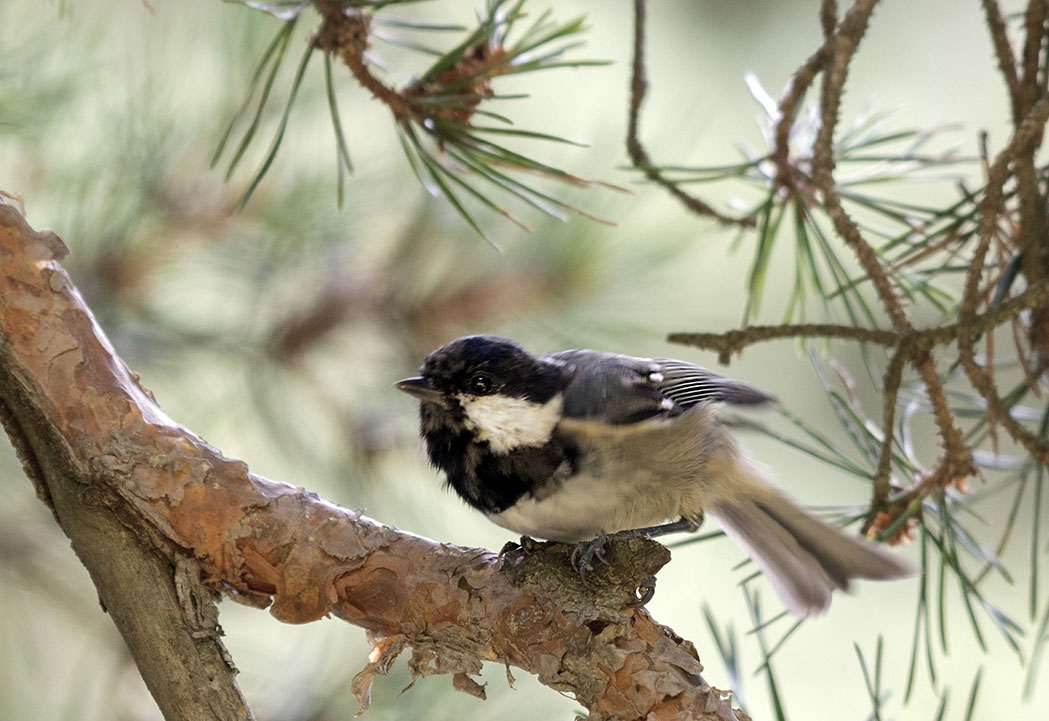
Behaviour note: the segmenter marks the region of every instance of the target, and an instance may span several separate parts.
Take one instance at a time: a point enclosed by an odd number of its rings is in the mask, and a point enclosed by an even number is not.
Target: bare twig
[[[938,430],[944,445],[944,455],[934,474],[942,480],[942,485],[959,480],[975,473],[975,466],[972,459],[972,451],[965,442],[962,434],[955,423],[954,417],[943,390],[943,383],[931,353],[920,355],[915,365],[924,384],[932,407]]]
[[[818,74],[824,67],[828,56],[826,44],[812,54],[794,74],[791,81],[779,101],[778,110],[780,116],[775,125],[774,143],[771,158],[777,168],[776,187],[794,187],[794,170],[790,163],[790,135],[797,113],[798,105]]]
[[[1039,61],[1046,31],[1046,20],[1049,8],[1045,2],[1036,0],[1028,3],[1024,17],[1025,40],[1021,60],[1021,70],[1019,91],[1017,102],[1019,113],[1014,116],[1014,124],[1018,127],[1040,96]]]
[[[647,81],[644,60],[644,40],[646,9],[645,0],[634,0],[634,28],[633,53],[627,137],[626,142],[628,154],[634,166],[643,172],[645,177],[661,186],[693,213],[712,218],[725,225],[754,226],[756,221],[754,215],[735,217],[725,215],[703,201],[683,191],[679,185],[667,180],[652,161],[639,139],[639,121],[641,108],[647,88]]]
[[[900,347],[892,357],[884,375],[882,394],[883,410],[883,438],[873,484],[872,502],[866,526],[870,526],[878,511],[889,498],[891,491],[890,481],[893,443],[894,439],[895,410],[898,393],[902,380],[903,369],[908,359]]]
[[[838,10],[836,0],[822,0],[820,7],[820,22],[824,37],[825,43],[808,58],[795,72],[790,83],[781,97],[778,105],[779,117],[776,123],[771,160],[777,165],[776,187],[794,187],[794,172],[789,160],[789,140],[800,102],[818,74],[824,69],[829,52],[828,45],[832,42],[837,22]]]
[[[813,179],[823,194],[827,212],[836,229],[856,255],[862,267],[875,286],[882,304],[900,336],[908,336],[913,328],[898,294],[874,250],[864,238],[859,227],[844,208],[834,180],[833,138],[839,115],[841,99],[850,63],[866,30],[869,18],[878,0],[857,0],[826,45],[829,54],[824,71],[820,107],[822,121],[813,148]],[[932,356],[925,352],[911,358],[923,380],[945,448],[944,469],[947,475],[954,475],[959,468],[972,469],[971,454],[954,422],[943,389],[943,385]],[[891,434],[892,428],[885,428],[884,433]]]
[[[975,317],[981,272],[1002,205],[1004,189],[1010,165],[1018,159],[1022,153],[1030,153],[1042,137],[1044,125],[1049,118],[1049,99],[1043,97],[1032,108],[1020,124],[1009,144],[1000,152],[989,168],[979,230],[979,239],[966,280],[959,315],[960,323],[966,323]],[[975,360],[974,335],[963,334],[958,337],[959,353],[962,366],[973,386],[987,402],[989,416],[999,423],[1041,463],[1049,465],[1049,445],[1025,428],[1012,417],[1008,407],[1000,397],[993,379]]]
[[[842,338],[888,346],[896,345],[899,337],[895,332],[829,324],[799,324],[795,325],[761,326],[751,326],[722,333],[673,333],[668,336],[668,341],[719,352],[719,362],[727,365],[732,354],[741,352],[743,348],[754,343],[783,338],[815,337],[830,338]]]
[[[375,77],[365,59],[369,41],[369,18],[361,9],[346,6],[337,0],[315,0],[313,4],[321,14],[324,20],[313,41],[323,51],[337,54],[351,71],[357,81],[377,99],[389,107],[396,119],[403,122],[420,112],[404,95]]]
[[[891,331],[824,324],[753,326],[721,333],[676,333],[668,336],[669,341],[717,351],[721,363],[728,364],[732,354],[741,352],[748,345],[775,339],[808,337],[839,338],[881,345],[895,350],[884,375],[883,400],[883,439],[874,480],[874,488],[868,524],[889,497],[891,490],[889,483],[896,397],[902,377],[903,368],[908,362],[915,365],[927,387],[936,370],[931,361],[931,350],[955,341],[968,346],[961,355],[966,372],[979,374],[974,384],[994,410],[995,417],[1009,412],[994,389],[992,380],[975,362],[972,349],[972,339],[1019,315],[1023,311],[1042,306],[1049,301],[1049,280],[1036,285],[980,314],[973,313],[953,323],[901,334]],[[955,427],[946,403],[938,409],[934,404],[934,412],[948,415],[936,418],[942,434],[945,426],[951,435],[943,437],[947,453],[937,473],[922,481],[923,487],[931,488],[969,474],[972,470],[971,454]],[[1011,433],[1041,460],[1046,452],[1045,445],[1010,417],[1005,421]]]
[[[668,336],[668,341],[719,352],[719,362],[727,364],[733,354],[741,352],[746,346],[775,339],[808,337],[823,338],[839,338],[903,349],[905,358],[913,361],[919,359],[919,355],[967,336],[974,337],[1018,316],[1022,312],[1039,306],[1049,301],[1049,280],[1030,287],[1023,292],[983,312],[949,324],[911,331],[905,334],[885,330],[861,328],[831,324],[806,324],[767,326],[751,326],[722,333],[673,333]]]
[[[825,39],[829,39],[834,32],[838,21],[838,10],[836,0],[822,0],[820,8],[820,22],[822,31]]]
[[[1002,205],[1004,193],[1004,186],[1008,176],[1009,167],[1030,144],[1040,138],[1049,115],[1049,99],[1041,98],[1019,125],[1012,139],[1001,151],[987,170],[986,190],[982,204],[978,235],[979,240],[977,248],[973,255],[966,278],[959,315],[962,321],[976,313],[980,277]]]
[[[1020,82],[1017,73],[1015,56],[1009,40],[1005,20],[997,0],[983,0],[983,5],[987,22],[999,67],[1005,81],[1010,97],[1014,122],[1018,122],[1022,116],[1019,104]]]
[[[1041,200],[1034,160],[1034,151],[1041,143],[1042,130],[1040,128],[1030,142],[1030,150],[1017,155],[1013,162],[1013,174],[1016,179],[1020,221],[1018,229],[1019,245],[1024,251],[1024,273],[1030,283],[1047,276],[1046,261],[1038,251],[1038,245],[1043,242],[1045,207]],[[1039,66],[1042,46],[1045,38],[1047,6],[1045,2],[1028,2],[1024,18],[1025,40],[1022,51],[1019,87],[1015,96],[1014,125],[1017,132],[1041,93]],[[1037,349],[1041,350],[1040,345],[1035,338]]]
[[[813,180],[823,193],[828,215],[839,233],[853,251],[877,290],[882,303],[898,331],[904,333],[910,330],[910,322],[903,309],[899,298],[874,251],[863,237],[858,226],[844,210],[833,176],[835,164],[833,153],[833,138],[839,115],[840,103],[849,64],[865,32],[869,19],[877,0],[858,0],[842,22],[839,31],[827,42],[828,56],[820,102],[821,122],[813,149]]]

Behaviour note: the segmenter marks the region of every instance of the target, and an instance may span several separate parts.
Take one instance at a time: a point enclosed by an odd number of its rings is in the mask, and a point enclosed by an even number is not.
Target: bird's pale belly
[[[535,538],[566,542],[574,542],[591,539],[601,534],[655,525],[668,520],[674,520],[681,515],[681,504],[674,493],[656,493],[645,483],[640,484],[583,475],[577,475],[569,479],[553,494],[544,498],[525,497],[502,512],[486,514],[494,523],[520,534]]]

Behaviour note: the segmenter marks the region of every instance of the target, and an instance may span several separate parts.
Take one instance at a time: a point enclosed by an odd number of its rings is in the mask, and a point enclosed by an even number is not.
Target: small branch
[[[933,348],[957,341],[967,345],[962,354],[962,361],[967,373],[979,376],[974,384],[995,411],[995,415],[1006,413],[1011,433],[1041,461],[1049,451],[1049,447],[1013,420],[994,388],[992,379],[975,363],[972,347],[973,339],[1016,317],[1023,311],[1042,306],[1049,301],[1049,281],[1044,281],[980,314],[972,314],[954,323],[922,330],[913,330],[904,335],[889,331],[825,324],[812,324],[769,326],[752,326],[719,334],[709,333],[677,333],[668,335],[668,341],[718,351],[720,363],[728,364],[732,354],[739,353],[748,345],[775,339],[808,337],[839,338],[876,344],[896,349],[885,372],[883,387],[883,440],[875,473],[871,509],[866,526],[873,523],[875,515],[890,498],[891,455],[896,400],[904,366],[909,362],[917,367],[927,388],[931,382],[940,383],[931,354]],[[932,480],[927,479],[923,487],[946,483],[973,472],[971,453],[953,423],[953,417],[944,399],[942,404],[933,403],[934,412],[945,447],[945,456]]]
[[[888,501],[891,491],[890,481],[895,418],[895,409],[903,371],[907,359],[901,347],[892,357],[884,375],[882,394],[883,400],[883,438],[874,480],[871,507],[865,529],[874,521],[877,511]]]
[[[1017,317],[1022,311],[1035,308],[1049,301],[1049,281],[1042,281],[1019,294],[989,309],[983,313],[940,327],[918,332],[920,336],[927,336],[930,342],[939,345],[967,336],[975,336],[989,331],[1006,321]]]
[[[780,116],[775,126],[775,136],[771,158],[777,167],[776,187],[794,187],[794,172],[789,160],[789,144],[790,134],[796,117],[798,105],[819,73],[825,68],[838,19],[837,0],[822,0],[819,13],[821,26],[825,41],[823,45],[805,61],[801,67],[795,72],[790,84],[781,98],[778,107]]]
[[[744,347],[755,343],[784,338],[814,337],[831,338],[842,338],[894,347],[898,343],[899,337],[895,332],[829,324],[799,324],[795,325],[763,326],[751,326],[722,333],[673,333],[668,336],[668,341],[719,352],[719,362],[727,365],[732,354],[741,352]]]
[[[645,177],[661,186],[693,213],[712,218],[725,225],[736,225],[744,227],[753,227],[756,222],[754,216],[736,217],[727,216],[701,200],[684,192],[679,185],[667,180],[653,163],[639,139],[639,117],[647,87],[647,81],[644,63],[644,38],[646,11],[645,0],[634,0],[634,29],[631,86],[626,144],[629,157],[633,165],[644,173]]]
[[[1043,140],[1044,123],[1035,130],[1033,135],[1013,161],[1013,170],[1019,203],[1019,223],[1017,227],[1017,241],[1023,255],[1023,272],[1028,282],[1032,284],[1049,276],[1049,257],[1045,249],[1046,208],[1035,163],[1035,155]],[[1046,96],[1042,86],[1049,74],[1041,65],[1046,37],[1046,21],[1049,8],[1044,0],[1033,0],[1028,3],[1024,18],[1025,41],[1021,59],[1022,71],[1014,118],[1017,134],[1037,100]],[[1028,329],[1029,340],[1039,364],[1044,367],[1049,361],[1049,309],[1038,309],[1033,313]]]
[[[999,68],[1004,78],[1011,101],[1012,111],[1014,122],[1018,122],[1022,116],[1019,104],[1020,88],[1020,82],[1017,73],[1015,56],[1009,40],[1005,20],[997,0],[982,0],[988,27],[995,50]]]
[[[1033,152],[1033,145],[1040,142],[1045,122],[1049,119],[1049,99],[1041,98],[1019,125],[1008,145],[1000,152],[988,169],[985,195],[981,210],[982,215],[979,230],[979,239],[966,280],[959,315],[962,323],[973,318],[978,301],[981,272],[1003,202],[1004,185],[1007,179],[1010,165],[1024,153]],[[1049,445],[1023,427],[1012,415],[1001,397],[991,376],[976,363],[973,335],[961,335],[958,340],[961,364],[973,386],[987,402],[990,419],[1001,423],[1015,440],[1020,443],[1041,463],[1049,465]]]
[[[840,25],[837,32],[828,37],[824,46],[828,55],[820,103],[821,113],[821,123],[814,146],[813,177],[821,187],[833,184],[832,174],[834,166],[833,151],[833,136],[837,124],[841,97],[849,63],[858,48],[859,43],[865,33],[869,19],[877,0],[857,0]]]
[[[1004,187],[1010,166],[1022,153],[1034,150],[1030,147],[1041,138],[1044,125],[1049,117],[1049,99],[1043,97],[1031,109],[1006,147],[998,155],[988,169],[985,197],[982,206],[977,245],[965,283],[959,317],[962,324],[973,321],[978,303],[981,273],[1003,202]],[[958,338],[960,362],[972,385],[986,401],[991,421],[1001,423],[1015,440],[1042,464],[1049,465],[1049,445],[1025,428],[1013,418],[1008,407],[1001,398],[993,379],[975,360],[974,335],[962,334]],[[1029,288],[1026,293],[1045,286],[1044,280],[1041,285]]]
[[[1033,0],[1028,3],[1024,18],[1025,40],[1021,60],[1022,69],[1017,102],[1019,113],[1014,116],[1014,122],[1018,127],[1022,117],[1028,113],[1040,95],[1039,61],[1046,31],[1046,19],[1049,9],[1043,0]]]
[[[829,55],[824,72],[820,106],[822,122],[818,131],[813,152],[813,180],[822,192],[827,213],[839,234],[852,249],[864,270],[874,285],[884,308],[892,320],[896,331],[902,336],[909,336],[912,331],[911,323],[898,294],[874,250],[864,238],[859,227],[845,210],[833,176],[834,167],[833,140],[849,65],[867,28],[869,19],[878,0],[858,0],[842,21],[837,33],[827,41]],[[923,380],[947,454],[945,462],[952,470],[961,467],[972,469],[971,453],[966,446],[950,412],[941,380],[932,356],[925,351],[911,358]],[[885,433],[892,434],[892,428],[886,428]]]
[[[944,456],[937,469],[938,473],[942,474],[945,483],[974,474],[976,469],[972,459],[972,451],[964,441],[962,434],[955,424],[953,416],[943,390],[943,384],[932,355],[927,352],[920,355],[915,365],[926,388],[933,410],[934,417],[944,446]]]
[[[867,276],[872,282],[877,290],[883,306],[892,319],[897,332],[904,333],[911,331],[911,323],[902,305],[900,298],[874,250],[863,237],[860,228],[844,209],[839,195],[831,180],[830,185],[822,186],[827,213],[838,232],[855,253]]]
[[[980,314],[975,314],[964,320],[920,330],[913,330],[904,335],[891,331],[830,324],[808,324],[765,326],[751,326],[722,333],[692,333],[682,332],[669,334],[667,341],[719,352],[719,363],[728,364],[732,355],[741,352],[748,345],[777,339],[809,337],[820,338],[840,338],[902,349],[906,358],[913,360],[936,347],[950,343],[964,336],[975,336],[989,331],[1004,322],[1016,317],[1025,310],[1035,308],[1049,301],[1049,280],[1036,285]]]
[[[527,13],[519,1],[491,0],[477,19],[477,26],[459,43],[435,58],[424,71],[401,88],[392,88],[375,76],[367,55],[372,38],[383,38],[398,45],[401,39],[372,31],[372,24],[383,19],[376,15],[387,3],[355,3],[344,0],[312,0],[323,20],[311,43],[326,54],[326,69],[330,68],[332,55],[342,59],[359,84],[390,109],[405,156],[417,178],[431,194],[440,195],[476,233],[498,247],[475,217],[475,208],[498,214],[528,232],[531,227],[495,198],[502,195],[561,221],[571,212],[598,223],[616,224],[547,192],[530,178],[536,177],[582,188],[596,186],[623,191],[614,185],[581,177],[530,157],[502,143],[506,137],[579,146],[583,144],[552,134],[515,128],[507,117],[486,109],[488,101],[525,95],[497,95],[492,83],[499,76],[530,74],[555,68],[603,65],[603,61],[567,59],[564,55],[581,43],[573,38],[587,28],[581,17],[561,23],[552,19],[552,13],[544,13],[511,40],[512,30]],[[341,169],[349,170],[349,159],[329,70],[326,74],[328,95]],[[489,127],[475,121],[486,116],[500,120]]]
[[[959,347],[961,364],[972,385],[987,403],[989,416],[992,422],[1000,423],[1009,432],[1013,439],[1022,445],[1036,460],[1044,465],[1049,466],[1049,445],[1025,428],[1013,418],[1009,408],[1001,398],[993,378],[976,363],[972,340],[966,336],[959,340]]]
[[[1012,139],[998,155],[988,169],[985,195],[982,203],[980,222],[978,230],[978,244],[966,276],[959,316],[963,322],[975,316],[979,293],[979,284],[985,260],[1002,206],[1004,193],[1004,185],[1008,177],[1009,167],[1026,147],[1040,137],[1049,115],[1049,99],[1041,98],[1019,125]]]
[[[794,169],[790,162],[790,135],[796,117],[799,104],[818,74],[825,68],[828,53],[826,44],[812,54],[794,74],[790,84],[779,101],[778,109],[780,116],[775,126],[775,137],[771,160],[776,164],[777,172],[775,182],[777,187],[794,188]]]
[[[830,38],[834,32],[838,21],[838,9],[836,0],[822,0],[820,8],[820,24],[825,40]]]
[[[399,122],[406,122],[420,111],[397,90],[387,86],[373,75],[364,57],[369,43],[370,24],[368,16],[358,8],[348,7],[338,0],[314,0],[314,5],[324,20],[314,39],[316,46],[325,52],[337,54],[347,66],[359,83],[389,108]]]
[[[256,608],[268,606],[276,619],[300,624],[333,614],[368,630],[375,649],[373,661],[354,681],[353,691],[366,707],[371,683],[404,648],[411,648],[413,673],[451,673],[454,686],[481,695],[484,689],[470,678],[486,660],[518,666],[560,691],[573,693],[595,719],[638,717],[729,721],[738,718],[723,694],[705,683],[694,647],[640,609],[628,607],[637,579],[613,576],[599,593],[583,587],[563,545],[519,558],[442,544],[385,526],[327,502],[307,490],[258,477],[169,419],[116,355],[63,269],[56,261],[29,257],[37,235],[12,208],[0,205],[0,397],[25,431],[55,503],[61,525],[72,538],[168,719],[247,718],[213,692],[237,689],[227,661],[209,677],[194,667],[204,642],[219,651],[211,594],[199,582]],[[628,549],[637,560],[629,573],[650,575],[667,559],[663,547],[647,540],[644,547]],[[98,523],[125,536],[78,540],[79,527],[90,531]],[[113,562],[122,546],[134,546],[143,563],[131,566]],[[199,706],[218,704],[209,715],[180,713],[195,697]],[[128,588],[162,589],[148,602]],[[172,634],[153,635],[155,619]]]
[[[866,30],[869,19],[877,0],[858,0],[842,22],[839,31],[826,43],[829,55],[823,77],[823,86],[820,104],[821,122],[813,149],[813,181],[823,193],[827,212],[837,231],[853,251],[877,290],[882,303],[898,331],[904,333],[910,330],[910,322],[902,307],[899,297],[873,249],[864,239],[858,226],[844,209],[834,179],[833,138],[839,115],[840,103],[849,64]]]

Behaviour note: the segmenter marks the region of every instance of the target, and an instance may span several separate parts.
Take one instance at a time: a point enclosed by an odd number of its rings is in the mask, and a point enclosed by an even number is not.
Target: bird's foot
[[[582,583],[586,586],[593,586],[588,580],[588,574],[595,569],[595,561],[604,565],[611,564],[607,556],[609,544],[615,541],[626,540],[639,537],[636,533],[629,531],[610,534],[603,534],[592,540],[576,544],[572,551],[571,560],[574,568],[578,571]],[[653,575],[642,579],[635,590],[635,598],[627,606],[633,608],[640,608],[645,606],[654,596],[657,578]]]
[[[587,574],[595,568],[594,563],[595,559],[605,565],[609,565],[605,553],[609,543],[617,534],[603,534],[591,540],[578,543],[573,547],[571,555],[571,563],[578,573],[584,585],[590,585],[587,580]]]
[[[651,527],[624,530],[608,534],[603,534],[591,540],[576,544],[572,551],[570,559],[582,582],[585,586],[594,586],[588,579],[588,575],[595,570],[598,563],[607,566],[621,563],[612,552],[612,544],[616,542],[629,542],[635,539],[650,539],[654,536],[675,532],[696,530],[702,517],[696,518],[684,518],[674,523]],[[635,598],[629,605],[636,608],[642,607],[651,600],[655,592],[655,576],[651,574],[665,564],[669,559],[669,553],[664,547],[655,544],[663,553],[653,555],[647,552],[635,558],[633,552],[625,562],[628,569],[633,568],[625,573],[618,571],[612,575],[621,581],[629,577],[633,579],[641,578],[634,589]],[[640,562],[644,570],[643,574],[633,575],[634,571],[639,570],[635,562]],[[640,547],[635,546],[635,551],[640,551]]]
[[[551,544],[545,541],[539,541],[528,536],[521,536],[519,542],[511,541],[507,541],[499,551],[499,556],[505,556],[512,553],[521,553],[528,554]]]
[[[499,552],[504,567],[514,578],[526,579],[538,570],[549,569],[547,559],[551,558],[547,551],[564,563],[566,551],[571,568],[578,576],[583,585],[591,589],[602,589],[600,594],[603,598],[613,589],[619,589],[614,595],[619,599],[615,602],[631,608],[641,608],[651,600],[655,591],[655,576],[651,575],[669,560],[669,551],[657,544],[650,544],[660,551],[653,557],[652,548],[647,548],[643,554],[634,544],[625,544],[612,548],[612,544],[638,538],[640,534],[634,529],[601,536],[566,548],[565,544],[536,540],[524,535],[519,542],[507,542]],[[590,576],[600,565],[608,566],[600,574]]]

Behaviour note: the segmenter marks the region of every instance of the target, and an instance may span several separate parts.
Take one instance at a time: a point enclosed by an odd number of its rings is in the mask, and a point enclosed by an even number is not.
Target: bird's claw
[[[531,553],[550,544],[546,542],[539,541],[524,534],[520,539],[520,548],[527,553]]]
[[[582,582],[587,586],[587,573],[594,569],[594,559],[605,565],[609,563],[605,555],[606,546],[609,540],[609,535],[601,535],[589,541],[576,544],[572,551],[571,558],[572,565],[579,572]]]
[[[543,547],[547,544],[527,536],[521,536],[519,542],[511,541],[507,541],[502,547],[499,552],[500,557],[512,553],[518,553],[529,554]]]
[[[627,606],[633,608],[642,608],[652,599],[655,593],[656,585],[656,576],[651,576],[641,581],[636,591],[637,595],[634,601],[630,602]]]

